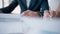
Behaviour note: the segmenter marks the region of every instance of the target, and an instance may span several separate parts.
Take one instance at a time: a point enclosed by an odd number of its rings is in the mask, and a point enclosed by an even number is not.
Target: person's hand
[[[56,13],[55,17],[60,17],[60,11],[56,11]]]
[[[20,15],[25,16],[30,16],[28,15],[29,11],[27,11],[29,10],[25,11]]]
[[[36,12],[30,10],[28,14],[29,16],[36,17],[40,17],[40,15]]]
[[[29,10],[25,11],[21,14],[24,16],[28,16],[35,17],[40,17],[40,15],[36,12]]]
[[[60,17],[60,2],[59,5],[56,11],[56,16],[59,17]]]
[[[50,17],[50,12],[47,10],[44,11],[44,16],[42,17],[47,17],[45,18]]]
[[[60,17],[60,11],[52,11],[54,10],[50,11],[50,15],[53,17]]]
[[[55,17],[56,15],[56,11],[50,10],[50,15],[51,17]]]

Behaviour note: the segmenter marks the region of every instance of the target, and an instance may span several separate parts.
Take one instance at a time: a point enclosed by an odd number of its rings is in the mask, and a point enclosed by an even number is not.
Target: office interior
[[[27,16],[29,17],[23,16],[23,18],[20,14],[21,8],[20,9],[19,4],[12,12],[11,14],[7,14],[1,13],[0,16],[0,34],[60,34],[60,18],[58,17],[59,18],[51,17],[46,18],[38,17],[31,17]],[[51,11],[52,10],[56,10],[56,9],[60,3],[57,1],[60,1],[60,0],[56,1],[58,0],[48,0],[49,6]],[[13,0],[0,0],[0,8],[3,8],[8,6]],[[54,4],[54,2],[55,2],[55,3]],[[59,7],[59,9],[60,9],[60,8]]]

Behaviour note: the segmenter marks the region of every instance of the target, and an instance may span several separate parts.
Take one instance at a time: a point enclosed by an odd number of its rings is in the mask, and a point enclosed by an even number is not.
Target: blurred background
[[[53,1],[49,0],[48,1],[50,7],[51,8],[49,9],[56,10],[59,4],[60,0],[51,0]],[[12,1],[14,0],[0,0],[0,8],[2,8],[8,6],[11,2]],[[19,6],[19,4],[12,13],[16,13],[19,14],[21,10]]]
[[[0,8],[2,8],[8,6],[11,2],[12,1],[14,0],[0,0]],[[19,14],[20,12],[21,11],[19,6],[15,7],[17,8],[11,13],[15,13]]]
[[[37,33],[40,33],[41,30],[40,30],[40,28],[43,30],[44,30],[43,32],[44,32],[43,34],[46,34],[47,33],[47,34],[56,34],[59,33],[60,34],[60,19],[58,18],[58,19],[52,19],[52,18],[48,19],[47,20],[45,19],[44,20],[39,18],[27,18],[27,17],[21,17],[19,15],[16,15],[16,14],[20,14],[21,9],[20,8],[19,5],[15,9],[12,13],[15,13],[15,14],[8,14],[8,15],[7,14],[4,15],[4,14],[0,14],[0,33],[3,32],[5,33],[7,32],[7,33],[19,33],[20,34],[21,31],[23,33],[27,32],[31,28],[31,30],[28,33],[30,33],[31,34],[33,32],[34,34],[36,34],[36,30],[40,32],[37,32]],[[49,3],[49,6],[51,10],[56,10],[59,4],[59,2],[60,0],[48,0]],[[13,0],[0,0],[0,8],[4,8],[4,7],[7,7]],[[38,25],[36,26],[36,25]],[[32,31],[32,30],[34,30]],[[58,32],[56,33],[56,32]],[[39,31],[40,30],[40,31]]]

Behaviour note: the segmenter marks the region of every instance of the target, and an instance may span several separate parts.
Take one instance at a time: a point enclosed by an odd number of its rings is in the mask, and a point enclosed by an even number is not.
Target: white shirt
[[[52,10],[56,11],[60,2],[60,0],[48,0],[51,11]]]
[[[26,0],[27,2],[27,7],[29,7],[30,3],[31,0]]]

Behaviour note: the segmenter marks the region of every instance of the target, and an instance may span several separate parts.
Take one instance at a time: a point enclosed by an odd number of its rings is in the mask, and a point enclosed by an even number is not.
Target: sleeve
[[[48,0],[42,0],[42,1],[39,13],[40,14],[43,16],[44,10],[49,10]]]
[[[17,0],[13,0],[10,5],[4,8],[1,8],[0,10],[4,13],[11,13],[15,8],[18,4]]]

